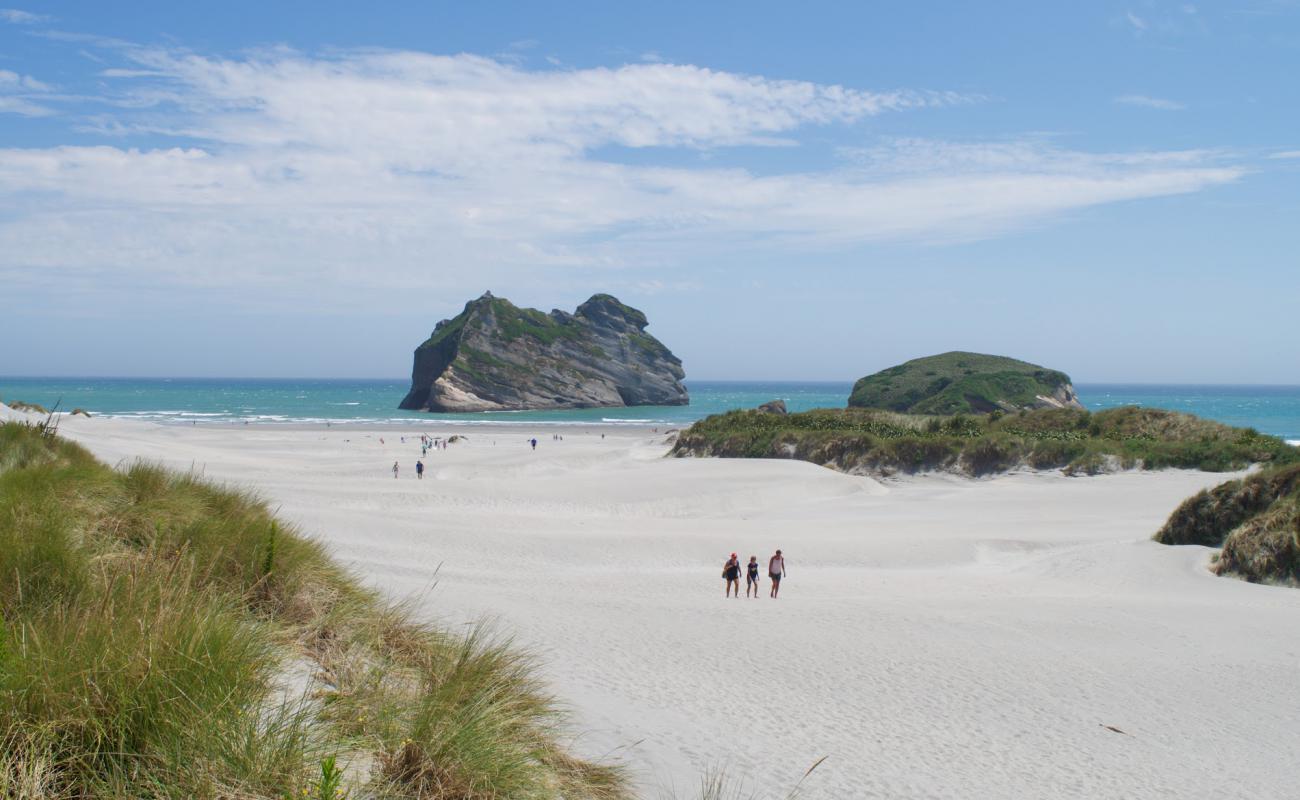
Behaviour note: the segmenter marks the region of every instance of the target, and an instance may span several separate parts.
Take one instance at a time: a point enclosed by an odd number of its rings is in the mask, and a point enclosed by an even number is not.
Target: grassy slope
[[[328,558],[320,546],[275,521],[259,499],[142,463],[117,472],[94,460],[84,449],[30,426],[8,422],[0,427],[0,774],[0,797],[208,797],[268,798],[333,796],[337,777],[329,760],[336,756],[353,791],[376,797],[483,798],[613,798],[627,795],[619,770],[575,760],[559,745],[561,715],[534,677],[528,658],[479,632],[465,637],[420,624],[367,591]],[[293,665],[321,675],[320,690],[308,698],[276,689]]]
[[[1223,472],[1256,463],[1289,463],[1300,461],[1300,451],[1275,438],[1170,411],[1125,407],[1094,413],[1071,409],[1045,409],[1006,415],[930,417],[860,409],[827,409],[787,415],[766,414],[755,411],[735,411],[701,420],[679,435],[674,455],[798,458],[846,471],[880,475],[940,470],[979,475],[1001,472],[1020,466],[1042,469],[1064,468],[1071,474],[1093,474],[1114,466],[1154,468],[1181,467]]]
[[[986,412],[1000,406],[999,401],[1018,407],[1031,407],[1039,395],[1050,395],[1060,386],[1070,382],[1066,374],[1015,359],[957,351],[913,360],[863,378],[855,383],[848,403],[850,407],[873,408],[919,414],[945,414]]]
[[[1165,545],[1192,544],[1224,548],[1214,567],[1218,573],[1236,575],[1252,581],[1300,584],[1300,463],[1261,471],[1198,493],[1179,506],[1154,538]]]

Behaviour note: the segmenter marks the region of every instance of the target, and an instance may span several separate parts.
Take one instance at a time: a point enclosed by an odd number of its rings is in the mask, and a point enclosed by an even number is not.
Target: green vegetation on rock
[[[860,379],[854,385],[848,405],[857,408],[874,408],[905,413],[943,415],[962,413],[985,413],[996,410],[1011,411],[1041,407],[1079,407],[1069,377],[1064,373],[1007,357],[957,351],[913,360]]]
[[[479,630],[467,635],[416,622],[401,608],[386,603],[331,561],[320,545],[276,520],[257,498],[144,463],[114,471],[42,425],[0,424],[0,685],[0,798],[331,798],[583,798],[590,800],[628,796],[621,770],[575,759],[560,746],[563,717],[539,681],[528,657]]]
[[[686,404],[688,399],[681,362],[663,344],[645,331],[647,316],[606,294],[595,294],[570,314],[556,309],[549,313],[518,306],[489,292],[466,304],[461,314],[439,323],[432,334],[414,353],[411,388],[399,407],[425,411],[486,411]]]
[[[734,411],[701,420],[680,434],[672,452],[678,456],[699,456],[801,459],[846,472],[884,476],[929,471],[945,471],[977,476],[1003,472],[1020,467],[1036,469],[1064,469],[1068,475],[1084,475],[1126,468],[1160,469],[1173,467],[1225,472],[1257,463],[1300,463],[1300,451],[1279,439],[1176,412],[1125,406],[1095,413],[1080,409],[1040,409],[1009,414],[930,416],[861,409],[827,409],[784,415],[750,411]]]
[[[1214,569],[1220,574],[1238,576],[1254,582],[1268,582],[1300,585],[1300,463],[1261,471],[1198,493],[1181,504],[1154,537],[1157,542],[1173,545],[1191,544],[1223,548]]]
[[[559,339],[579,339],[582,333],[577,326],[566,324],[536,309],[519,308],[504,298],[491,298],[491,312],[502,337],[509,342],[526,336],[548,345]]]

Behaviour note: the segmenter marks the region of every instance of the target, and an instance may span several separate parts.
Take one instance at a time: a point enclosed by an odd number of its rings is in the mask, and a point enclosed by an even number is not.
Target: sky
[[[956,349],[1011,355],[1069,372],[1077,382],[1300,384],[1300,1],[1042,3],[594,2],[137,2],[52,2],[0,7],[0,376],[401,377],[433,325],[488,289],[521,305],[570,310],[595,292],[610,292],[649,315],[650,330],[683,359],[688,379],[849,380],[911,358]]]

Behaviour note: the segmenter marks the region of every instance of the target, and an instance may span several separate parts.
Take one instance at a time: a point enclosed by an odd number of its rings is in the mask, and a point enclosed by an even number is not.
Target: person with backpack
[[[736,553],[732,553],[730,557],[724,565],[722,576],[726,582],[726,596],[730,597],[734,586],[735,598],[739,598],[739,582],[741,570],[740,564]]]

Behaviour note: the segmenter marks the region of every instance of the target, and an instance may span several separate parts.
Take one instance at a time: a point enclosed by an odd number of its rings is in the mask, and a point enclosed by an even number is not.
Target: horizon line
[[[409,377],[297,376],[205,376],[183,375],[164,376],[152,375],[0,375],[0,382],[7,380],[129,380],[152,381],[379,381],[408,382]],[[1205,388],[1216,387],[1287,388],[1300,389],[1300,383],[1220,382],[1159,382],[1112,380],[1093,380],[1089,381],[1071,382],[1075,386],[1151,386],[1189,388]],[[852,384],[861,378],[843,379],[799,379],[731,378],[727,379],[705,378],[687,378],[682,381],[688,385],[692,382],[745,384],[750,383],[783,384]]]

